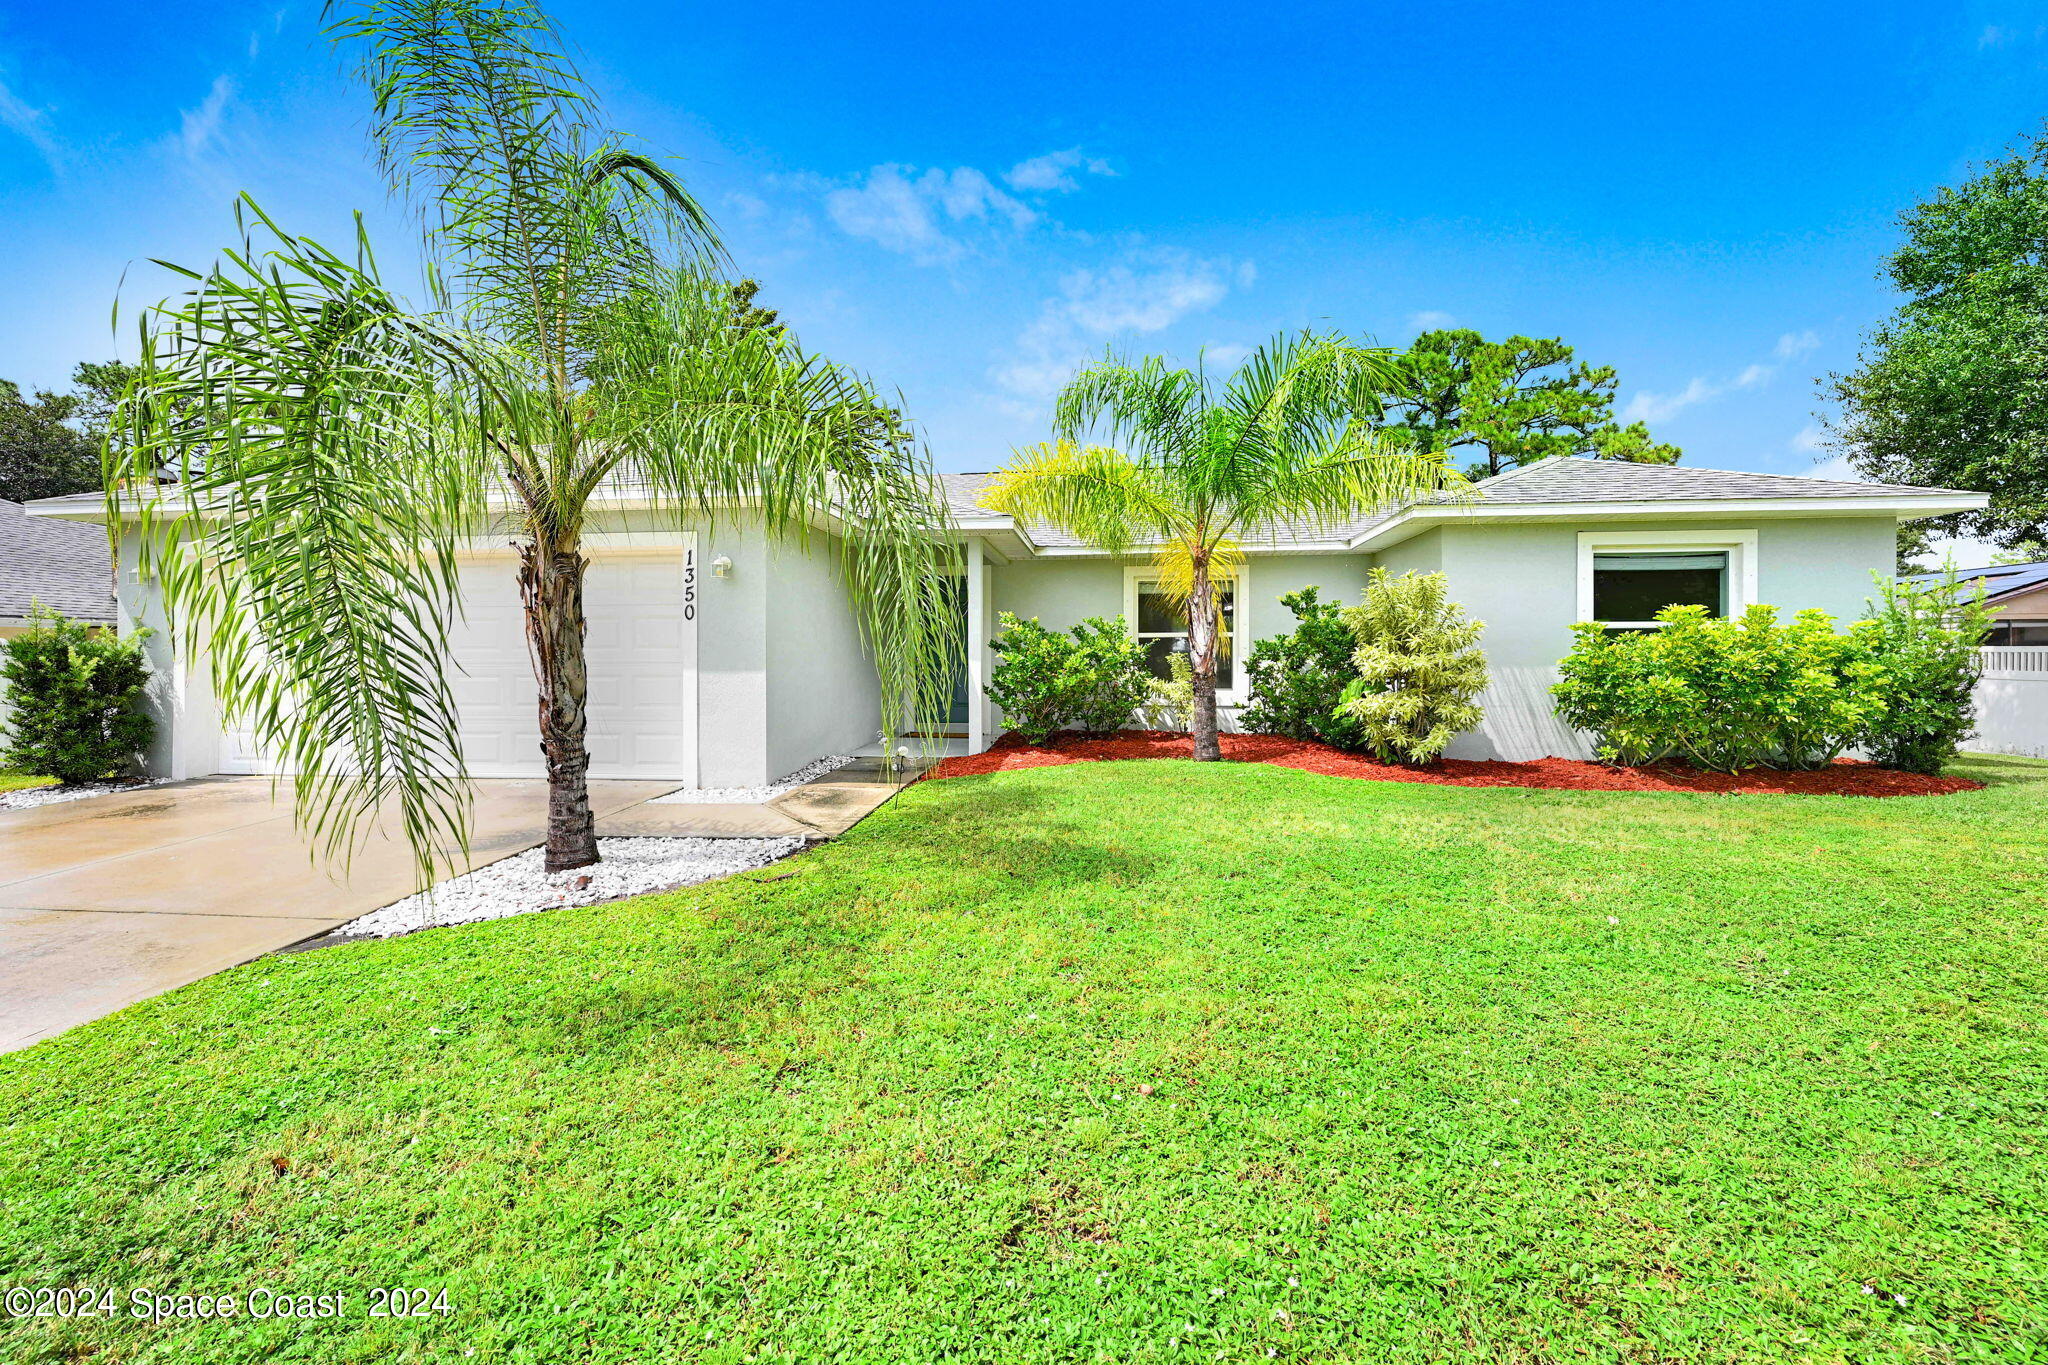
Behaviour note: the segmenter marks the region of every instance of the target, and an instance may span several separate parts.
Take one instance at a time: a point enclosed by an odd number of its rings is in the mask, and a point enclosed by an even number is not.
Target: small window
[[[1175,603],[1155,580],[1138,580],[1136,587],[1136,608],[1133,633],[1145,650],[1147,666],[1153,675],[1165,681],[1171,678],[1170,657],[1188,652],[1188,620],[1184,605]],[[1220,636],[1217,649],[1216,685],[1227,690],[1233,687],[1234,590],[1231,584],[1217,584]]]
[[[1727,551],[1643,552],[1598,552],[1593,555],[1593,616],[1597,621],[1648,624],[1666,607],[1673,605],[1700,605],[1714,618],[1727,615],[1729,560]]]
[[[1992,625],[1984,643],[1993,646],[2048,646],[2048,621],[2034,620],[1999,620]]]

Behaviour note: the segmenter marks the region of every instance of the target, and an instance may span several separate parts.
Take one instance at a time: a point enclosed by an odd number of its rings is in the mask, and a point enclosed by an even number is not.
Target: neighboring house
[[[1586,753],[1584,738],[1557,722],[1547,692],[1576,620],[1640,626],[1665,603],[1697,601],[1726,614],[1760,602],[1854,618],[1894,559],[1897,522],[1983,507],[1985,495],[1947,490],[1572,459],[1535,464],[1483,482],[1470,503],[1428,502],[1389,508],[1345,526],[1285,525],[1249,542],[1226,612],[1235,652],[1220,683],[1227,724],[1245,700],[1245,643],[1292,628],[1280,596],[1308,584],[1356,602],[1371,568],[1444,571],[1453,595],[1480,621],[1493,676],[1484,724],[1452,747],[1453,756],[1519,758]],[[771,541],[742,518],[677,531],[630,493],[612,493],[593,504],[586,610],[590,632],[593,777],[649,777],[708,786],[756,785],[825,753],[854,752],[877,739],[878,692],[835,569],[830,520],[822,516],[809,548]],[[1002,610],[1062,628],[1090,616],[1125,616],[1161,670],[1185,634],[1143,557],[1123,557],[979,506],[989,474],[942,475],[965,558],[959,599],[968,647],[948,733],[955,745],[982,749],[1002,731],[982,686],[995,659],[987,644]],[[539,774],[534,697],[509,546],[478,546],[467,564],[466,620],[452,639],[469,764],[480,777]],[[165,633],[151,640],[161,681],[159,745],[150,766],[167,777],[270,770],[269,760],[219,719],[200,658],[174,656]],[[124,621],[162,624],[153,589],[125,569],[120,587]],[[101,519],[97,496],[35,503],[37,517]]]
[[[89,623],[111,625],[117,620],[108,540],[104,528],[28,516],[24,505],[0,499],[0,639],[27,630],[29,615],[39,605]]]
[[[1960,581],[1981,585],[1994,620],[1981,655],[1983,671],[1975,690],[1976,730],[1964,747],[1985,752],[2048,756],[2048,647],[2048,583],[2048,563],[2027,563],[1957,571]],[[1918,582],[1940,581],[1947,575],[1946,571],[1912,576]]]
[[[1961,581],[1979,583],[1985,590],[1987,604],[1996,621],[1985,643],[1989,646],[2048,646],[2048,563],[2028,563],[1957,571]],[[1913,575],[1915,581],[1932,581],[1944,577],[1942,573]]]

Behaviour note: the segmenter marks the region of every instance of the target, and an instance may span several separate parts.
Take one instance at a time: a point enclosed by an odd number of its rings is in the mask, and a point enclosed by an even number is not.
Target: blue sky
[[[1619,367],[1623,407],[1702,466],[1806,473],[1817,459],[1813,376],[1851,364],[1858,338],[1889,306],[1877,271],[1899,210],[2031,130],[2048,111],[2048,30],[2038,8],[2016,3],[1577,5],[1568,14],[1516,4],[1244,6],[856,4],[698,5],[565,0],[555,10],[617,125],[678,158],[748,271],[807,343],[899,390],[943,469],[986,469],[1043,432],[1048,396],[1075,362],[1106,347],[1228,358],[1278,329],[1324,324],[1396,345],[1434,324],[1563,337],[1587,360]],[[361,208],[388,264],[409,259],[412,239],[366,165],[362,98],[318,39],[316,3],[163,6],[76,0],[0,11],[0,377],[57,385],[75,361],[129,349],[108,330],[115,296],[146,303],[172,287],[148,257],[200,264],[231,239],[232,197],[245,189],[295,230],[341,245]]]

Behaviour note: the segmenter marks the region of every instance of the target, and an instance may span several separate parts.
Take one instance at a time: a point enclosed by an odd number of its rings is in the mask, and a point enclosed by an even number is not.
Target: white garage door
[[[694,782],[695,620],[692,550],[657,553],[609,553],[594,557],[584,585],[589,675],[589,745],[592,777],[645,778]],[[493,555],[472,559],[462,567],[464,618],[451,633],[451,687],[460,711],[465,758],[472,774],[481,777],[533,777],[545,774],[538,739],[536,684],[529,658],[513,556]],[[253,751],[245,734],[224,735],[222,772],[275,772],[266,755]]]

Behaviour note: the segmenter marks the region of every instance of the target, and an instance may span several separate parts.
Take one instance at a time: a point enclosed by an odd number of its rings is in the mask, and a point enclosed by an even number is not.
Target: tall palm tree
[[[392,190],[421,214],[430,301],[416,310],[385,286],[359,227],[352,259],[286,232],[246,198],[236,207],[244,242],[206,272],[173,267],[192,284],[142,318],[142,377],[123,405],[123,433],[105,447],[110,495],[141,515],[143,569],[161,581],[174,622],[208,644],[220,703],[294,771],[300,816],[330,855],[352,852],[381,803],[395,800],[424,877],[467,836],[468,795],[445,643],[460,604],[457,551],[478,536],[514,537],[549,793],[546,868],[569,870],[599,858],[587,792],[584,532],[594,494],[622,484],[647,493],[678,520],[757,517],[771,535],[805,538],[826,518],[883,685],[883,730],[943,705],[951,635],[939,586],[945,515],[928,465],[890,406],[859,378],[802,352],[784,329],[764,324],[715,272],[722,255],[712,224],[673,172],[608,131],[549,21],[527,0],[369,0],[327,10],[332,39],[355,56],[373,98],[372,143]]]
[[[985,505],[1021,518],[1041,520],[1115,553],[1148,550],[1158,562],[1164,591],[1186,605],[1194,696],[1193,757],[1220,759],[1215,692],[1219,634],[1218,578],[1227,578],[1242,560],[1242,542],[1279,520],[1339,521],[1408,497],[1462,490],[1466,481],[1438,457],[1394,441],[1376,426],[1384,398],[1406,382],[1394,352],[1353,344],[1341,337],[1306,332],[1273,339],[1220,382],[1201,368],[1173,368],[1157,356],[1134,362],[1110,358],[1082,369],[1055,401],[1054,440],[1020,450],[983,496]]]

